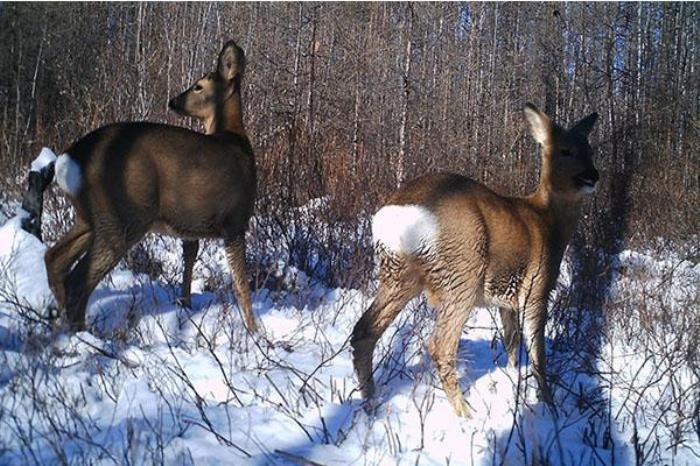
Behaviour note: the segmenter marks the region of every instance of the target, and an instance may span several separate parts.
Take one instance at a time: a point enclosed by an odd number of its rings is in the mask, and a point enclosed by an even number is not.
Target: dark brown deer
[[[217,70],[196,81],[193,86],[169,102],[170,108],[181,114],[198,118],[204,123],[207,135],[178,127],[145,122],[123,123],[102,127],[74,143],[56,162],[56,179],[75,207],[75,224],[45,255],[50,286],[60,309],[64,309],[71,329],[84,329],[87,300],[95,286],[147,232],[161,232],[184,239],[185,266],[183,296],[188,302],[192,268],[197,251],[197,240],[203,238],[223,238],[234,287],[247,329],[255,330],[245,260],[245,233],[252,213],[256,191],[256,172],[254,155],[242,121],[241,86],[246,58],[242,49],[230,40],[220,52]]]
[[[597,118],[595,112],[567,130],[555,124],[534,106],[528,103],[525,113],[532,134],[542,148],[540,182],[536,192],[523,198],[505,197],[472,180],[457,174],[428,175],[414,180],[398,190],[373,218],[372,228],[379,269],[379,294],[355,326],[351,342],[354,352],[354,366],[365,400],[373,396],[372,357],[377,341],[407,302],[424,290],[430,303],[438,308],[437,320],[429,348],[447,397],[458,415],[468,417],[470,412],[458,382],[455,358],[462,329],[474,306],[499,306],[510,366],[516,366],[521,337],[518,314],[522,315],[528,336],[527,346],[541,397],[551,404],[552,399],[546,376],[544,337],[548,297],[556,282],[563,254],[575,228],[584,195],[592,193],[599,178],[592,160],[592,150],[587,139]]]

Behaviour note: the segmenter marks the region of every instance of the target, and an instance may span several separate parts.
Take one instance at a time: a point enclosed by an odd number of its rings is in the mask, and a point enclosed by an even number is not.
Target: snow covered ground
[[[254,310],[262,325],[264,336],[246,334],[229,286],[210,290],[208,273],[228,278],[221,248],[211,243],[200,252],[193,289],[193,310],[176,306],[177,286],[164,278],[153,279],[120,266],[93,294],[88,308],[88,333],[52,335],[42,315],[52,299],[43,262],[44,245],[20,229],[18,218],[11,218],[0,229],[0,463],[9,464],[419,464],[633,464],[645,445],[649,453],[643,463],[690,465],[700,462],[700,441],[691,421],[673,424],[682,412],[697,410],[697,381],[681,360],[674,371],[657,352],[683,336],[667,333],[668,341],[641,349],[632,338],[611,338],[591,370],[567,363],[576,359],[576,348],[562,349],[551,340],[549,352],[553,367],[568,367],[559,376],[554,394],[558,405],[556,416],[537,401],[528,368],[507,369],[496,313],[480,308],[465,327],[459,351],[461,382],[475,414],[471,420],[456,418],[440,386],[425,348],[432,328],[432,312],[418,299],[409,305],[382,339],[376,353],[377,409],[371,417],[363,410],[352,369],[349,337],[354,324],[371,300],[371,293],[345,289],[328,289],[292,267],[284,267],[284,281],[295,283],[284,291],[261,289],[254,292]],[[697,289],[700,267],[688,261],[658,260],[651,256],[627,251],[618,257],[618,278],[611,298],[624,302],[629,293],[661,293],[671,312],[700,312],[696,309],[676,309]],[[149,244],[167,267],[181,268],[177,242],[159,239]],[[665,278],[668,267],[674,268],[670,283]],[[673,409],[661,411],[654,408],[668,405]]]

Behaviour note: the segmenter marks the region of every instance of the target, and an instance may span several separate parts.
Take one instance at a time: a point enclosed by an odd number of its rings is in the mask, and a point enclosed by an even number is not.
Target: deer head
[[[584,195],[593,193],[600,176],[592,161],[592,149],[588,141],[588,137],[598,117],[597,113],[593,113],[573,125],[570,129],[566,129],[552,122],[550,118],[533,105],[528,103],[525,107],[525,113],[532,135],[542,148],[542,170],[540,183],[541,187],[550,192],[570,200],[578,200]]]
[[[240,86],[245,67],[245,55],[242,49],[233,41],[228,41],[219,54],[217,70],[206,74],[199,79],[189,88],[169,101],[169,107],[178,114],[195,118],[203,122],[207,129],[207,134],[219,131],[228,125],[233,127],[240,126],[242,132],[242,122],[235,122],[231,120],[241,120],[240,110]]]

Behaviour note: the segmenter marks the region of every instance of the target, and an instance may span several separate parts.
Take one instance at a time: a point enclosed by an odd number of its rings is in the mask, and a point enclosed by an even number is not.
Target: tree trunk
[[[406,38],[406,44],[404,64],[402,79],[403,97],[402,101],[399,136],[399,148],[396,166],[396,179],[397,187],[401,185],[405,181],[405,177],[407,145],[406,133],[408,116],[408,108],[410,88],[410,79],[412,59],[412,49],[413,41],[412,37],[413,25],[413,8],[409,3],[406,9],[406,26],[407,31]]]

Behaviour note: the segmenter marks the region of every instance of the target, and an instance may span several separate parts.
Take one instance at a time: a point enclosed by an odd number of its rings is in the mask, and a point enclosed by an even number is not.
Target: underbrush
[[[238,315],[223,248],[217,241],[203,241],[195,267],[192,311],[176,306],[182,272],[180,241],[151,235],[138,245],[93,294],[88,313],[89,333],[55,334],[47,314],[52,299],[41,264],[45,246],[9,222],[3,227],[0,302],[0,336],[3,370],[0,376],[0,459],[16,463],[62,463],[191,464],[244,461],[284,464],[345,464],[349,458],[369,464],[447,461],[454,464],[665,464],[692,464],[700,453],[698,334],[700,326],[698,246],[692,242],[608,255],[591,247],[570,250],[552,300],[547,330],[550,375],[558,407],[554,414],[537,400],[527,362],[520,371],[506,368],[497,312],[479,309],[466,327],[458,354],[462,385],[476,414],[472,421],[459,420],[452,414],[426,352],[435,313],[421,299],[411,303],[381,340],[377,353],[378,411],[368,417],[361,408],[351,364],[348,340],[352,327],[375,293],[367,221],[351,222],[336,214],[328,197],[282,212],[271,209],[253,219],[248,237],[248,259],[254,294],[254,310],[263,325],[261,337],[247,334]],[[48,195],[44,238],[49,245],[72,223],[72,213],[61,196]]]

